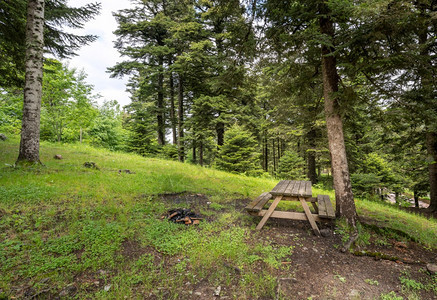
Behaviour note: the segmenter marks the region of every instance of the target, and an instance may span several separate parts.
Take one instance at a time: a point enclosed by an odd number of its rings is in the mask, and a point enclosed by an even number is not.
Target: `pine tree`
[[[259,155],[256,150],[256,141],[250,132],[238,125],[234,125],[226,131],[224,138],[225,138],[223,146],[221,146],[217,160],[217,166],[221,169],[229,172],[238,173],[244,173],[248,175],[255,175],[260,174],[259,159]]]

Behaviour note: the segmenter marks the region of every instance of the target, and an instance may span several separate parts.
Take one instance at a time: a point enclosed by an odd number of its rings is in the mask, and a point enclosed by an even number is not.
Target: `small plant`
[[[344,283],[346,283],[346,278],[338,274],[337,274],[333,277],[336,278],[341,282]]]
[[[378,299],[383,300],[403,300],[403,297],[399,296],[398,297],[394,291],[392,291],[386,294],[381,294],[380,298]]]
[[[212,202],[209,206],[210,208],[214,210],[219,211],[225,208],[226,207],[218,203]]]
[[[374,286],[378,286],[379,284],[380,283],[376,280],[370,279],[365,279],[365,282],[370,285]]]
[[[409,274],[406,272],[402,273],[406,276],[400,276],[400,280],[403,287],[404,288],[409,291],[419,291],[423,289],[425,289],[425,285],[422,283],[409,278]]]

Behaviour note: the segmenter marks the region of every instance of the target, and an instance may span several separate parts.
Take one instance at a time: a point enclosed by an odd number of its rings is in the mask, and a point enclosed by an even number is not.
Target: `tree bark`
[[[346,155],[343,130],[343,124],[339,112],[338,100],[335,95],[338,90],[338,83],[339,79],[337,71],[336,60],[335,56],[333,55],[334,49],[322,44],[322,68],[324,101],[324,107],[325,111],[329,145],[331,160],[334,186],[336,199],[336,213],[338,217],[344,217],[348,224],[356,228],[357,215],[351,185],[350,177]],[[321,15],[319,24],[321,33],[332,39],[334,36],[334,25],[332,20],[329,16],[329,10],[326,4],[323,2]]]
[[[196,148],[196,142],[193,138],[192,145],[192,160],[195,165],[197,163]]]
[[[159,65],[158,82],[157,105],[157,123],[158,145],[165,145],[165,135],[164,112],[164,76],[163,72],[164,64],[164,58],[161,56],[159,56],[158,61]]]
[[[26,163],[40,163],[39,152],[40,130],[40,117],[42,90],[43,69],[44,23],[44,0],[29,0],[27,7],[26,44],[25,79],[22,126],[19,153],[17,164]]]
[[[268,131],[264,132],[263,144],[264,154],[264,171],[267,172],[269,171],[269,149],[267,143],[267,132]]]
[[[307,152],[307,175],[310,180],[312,184],[316,184],[318,180],[317,176],[316,167],[316,158],[315,151],[314,151],[316,147],[316,133],[314,129],[312,129],[308,132],[307,136],[308,140],[309,148]]]
[[[418,194],[416,190],[414,190],[414,197],[413,195],[414,199],[415,207],[418,208],[419,208],[419,198]]]
[[[429,162],[428,169],[429,173],[430,191],[430,204],[427,210],[433,211],[437,211],[437,133],[433,132],[426,132],[426,142],[428,158]]]
[[[272,150],[273,166],[273,170],[275,174],[276,172],[276,153],[275,148],[276,150],[275,144],[275,140],[273,137],[272,142]]]
[[[225,126],[223,122],[218,122],[216,126],[217,139],[217,143],[218,147],[222,146],[224,143],[224,138]]]
[[[184,162],[185,158],[185,154],[184,143],[183,138],[184,140],[184,132],[183,128],[184,124],[184,107],[183,102],[184,94],[183,79],[181,75],[179,73],[178,90],[178,155],[179,161]]]
[[[204,162],[204,160],[203,155],[204,157],[203,149],[204,149],[203,145],[203,141],[201,139],[199,146],[199,162],[200,166],[203,166]]]
[[[170,116],[172,129],[173,143],[175,145],[177,145],[177,128],[176,130],[177,125],[177,121],[175,113],[175,100],[174,83],[173,72],[170,72],[169,77],[170,100]],[[170,66],[172,64],[172,60],[170,57],[169,62]]]

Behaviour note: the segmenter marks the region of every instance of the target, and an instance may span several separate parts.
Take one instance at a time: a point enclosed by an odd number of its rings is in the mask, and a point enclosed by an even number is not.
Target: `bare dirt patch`
[[[425,270],[426,263],[437,261],[437,253],[425,249],[414,242],[400,243],[394,240],[389,240],[385,246],[378,246],[372,243],[360,250],[382,253],[400,258],[396,261],[392,261],[378,258],[379,257],[357,256],[350,253],[341,253],[339,249],[341,242],[340,236],[333,233],[327,237],[317,237],[312,234],[311,228],[307,222],[299,221],[269,220],[267,224],[262,230],[262,237],[280,245],[293,245],[294,249],[288,271],[278,271],[278,292],[283,295],[284,299],[379,299],[380,295],[393,291],[397,294],[405,296],[399,277],[406,276],[420,282],[431,282],[432,278]],[[422,290],[416,292],[420,299],[437,299],[437,295],[431,291]],[[413,262],[422,261],[419,263],[407,264],[400,262],[404,260]]]

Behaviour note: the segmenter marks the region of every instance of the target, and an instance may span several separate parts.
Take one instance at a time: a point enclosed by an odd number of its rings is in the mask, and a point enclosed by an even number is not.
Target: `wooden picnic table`
[[[270,217],[276,218],[296,220],[308,220],[312,228],[316,235],[320,235],[320,232],[316,222],[321,222],[322,219],[330,219],[335,218],[334,210],[328,196],[326,195],[319,195],[315,198],[312,197],[312,186],[310,181],[302,181],[282,180],[269,192],[264,193],[248,205],[246,209],[250,214],[263,217],[255,229],[260,230]],[[281,211],[275,211],[275,210],[281,200],[292,201],[299,201],[304,209],[304,213]],[[274,197],[273,202],[268,209],[263,209],[263,207]],[[307,203],[307,201],[311,203],[316,213],[312,213]]]

